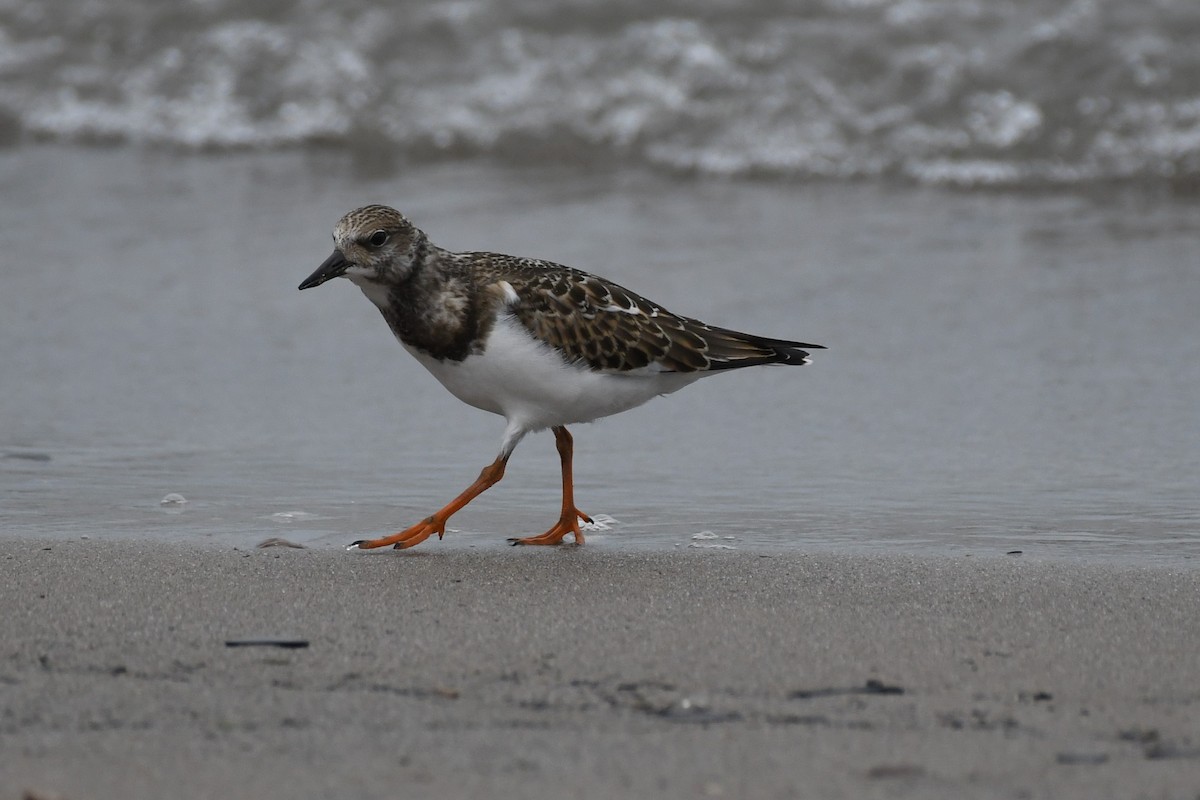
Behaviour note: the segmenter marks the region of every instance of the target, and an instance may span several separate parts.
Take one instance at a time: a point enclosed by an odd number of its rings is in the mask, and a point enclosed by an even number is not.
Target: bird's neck
[[[461,361],[469,355],[477,333],[473,320],[473,310],[480,301],[469,277],[469,263],[453,254],[425,241],[415,251],[411,269],[403,280],[387,286],[385,292],[376,292],[378,299],[364,288],[364,292],[375,302],[395,335],[405,344],[440,360]]]

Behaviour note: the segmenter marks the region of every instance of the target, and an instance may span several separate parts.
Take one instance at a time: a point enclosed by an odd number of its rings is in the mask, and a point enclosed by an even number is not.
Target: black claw
[[[515,546],[521,545],[523,543],[520,539],[516,538],[510,538],[507,540],[510,545]]]
[[[348,545],[346,549],[348,550],[359,549],[359,545],[363,544],[367,540],[357,540]]]

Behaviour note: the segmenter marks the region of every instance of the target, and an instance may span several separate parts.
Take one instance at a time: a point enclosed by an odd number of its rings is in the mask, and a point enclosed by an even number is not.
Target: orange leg
[[[415,546],[436,532],[440,540],[444,534],[446,523],[451,516],[465,506],[473,499],[499,481],[503,476],[508,458],[508,454],[502,454],[490,465],[484,468],[474,483],[441,510],[403,531],[381,538],[354,542],[349,549],[371,549],[392,545],[397,549],[403,549]]]
[[[579,526],[579,519],[592,523],[592,519],[576,508],[573,499],[573,476],[572,471],[573,439],[565,427],[558,426],[553,428],[562,465],[563,497],[560,518],[552,528],[543,534],[537,536],[521,538],[510,538],[509,542],[514,545],[556,545],[561,543],[567,534],[573,535],[575,544],[580,545],[584,543],[584,538]]]

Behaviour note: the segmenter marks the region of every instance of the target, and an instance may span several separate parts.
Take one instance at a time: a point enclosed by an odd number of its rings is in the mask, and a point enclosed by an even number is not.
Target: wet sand
[[[411,552],[371,554],[276,548],[248,551],[177,544],[23,539],[0,541],[0,649],[0,795],[76,798],[181,797],[481,797],[931,797],[1062,798],[1193,797],[1200,782],[1200,571],[1093,566],[1007,558],[768,554],[733,551],[620,552],[607,544],[535,550],[431,542]],[[307,643],[307,647],[227,646],[227,642],[267,638]]]
[[[0,249],[41,267],[9,270],[0,300],[0,537],[118,538],[245,547],[273,534],[328,548],[423,517],[469,483],[496,456],[504,420],[458,402],[395,342],[376,309],[346,280],[303,293],[295,287],[330,253],[332,224],[347,210],[371,201],[399,206],[442,245],[547,258],[600,273],[671,309],[719,325],[828,345],[805,369],[747,370],[712,378],[631,411],[574,429],[578,500],[589,513],[615,516],[614,536],[640,548],[665,549],[704,531],[735,538],[738,549],[883,550],[938,556],[1006,553],[1171,566],[1186,558],[1200,564],[1200,434],[1194,398],[1200,397],[1200,288],[1195,269],[1200,214],[1190,202],[1106,192],[1104,198],[911,191],[877,186],[668,180],[641,170],[534,170],[479,164],[413,165],[394,174],[362,174],[346,157],[322,152],[242,153],[216,158],[157,151],[40,146],[0,151],[0,181],[9,189]],[[521,442],[503,482],[454,519],[464,531],[538,532],[559,505],[558,460],[548,431]],[[28,236],[48,219],[74,219],[50,236]],[[189,499],[185,507],[159,505],[169,492]]]

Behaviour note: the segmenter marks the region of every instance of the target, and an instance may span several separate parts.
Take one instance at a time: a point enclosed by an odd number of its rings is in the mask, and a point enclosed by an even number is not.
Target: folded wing
[[[592,275],[550,262],[513,258],[495,264],[493,254],[490,266],[510,287],[508,307],[513,315],[538,339],[560,351],[568,360],[582,362],[594,369],[613,372],[655,371],[688,373],[773,364],[808,364],[808,349],[824,349],[819,345],[763,337],[712,326],[695,319],[675,315],[630,290]]]

